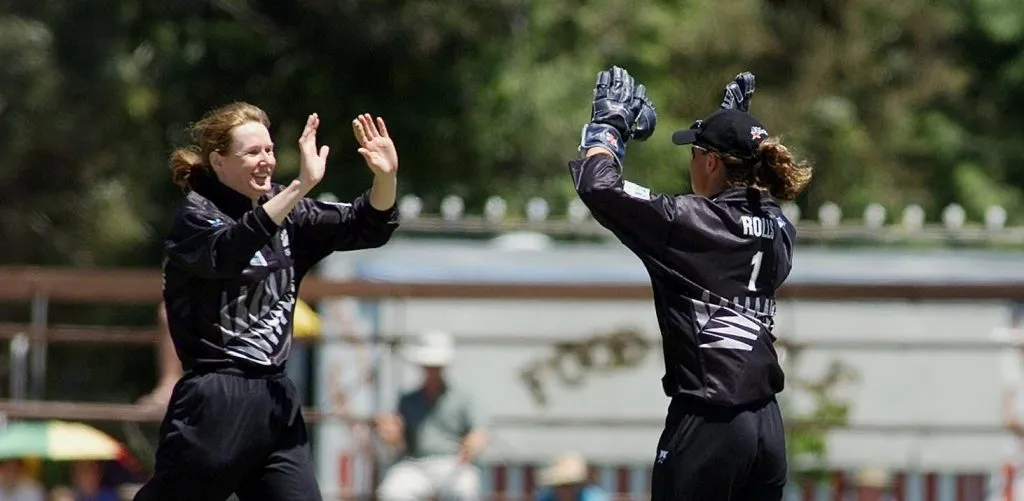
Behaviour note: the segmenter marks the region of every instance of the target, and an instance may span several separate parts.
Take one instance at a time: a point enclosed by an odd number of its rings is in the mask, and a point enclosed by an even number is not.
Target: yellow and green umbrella
[[[0,459],[23,458],[38,458],[48,460],[91,460],[106,461],[110,460],[125,463],[134,463],[134,459],[124,445],[109,435],[87,424],[54,420],[48,421],[29,421],[12,423],[0,430]]]
[[[308,304],[301,300],[298,300],[296,306],[294,314],[294,328],[293,332],[296,338],[300,338],[315,337],[319,335],[321,328],[320,320],[317,314]]]

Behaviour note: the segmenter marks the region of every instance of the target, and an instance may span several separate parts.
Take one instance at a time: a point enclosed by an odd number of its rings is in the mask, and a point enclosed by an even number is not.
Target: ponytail
[[[202,157],[199,147],[194,146],[184,148],[180,148],[176,150],[170,155],[169,164],[172,174],[172,179],[174,183],[183,189],[190,189],[190,179],[193,173],[199,170],[206,169],[205,163]]]
[[[811,180],[813,169],[807,161],[797,161],[791,151],[776,138],[769,138],[761,142],[758,148],[758,158],[754,170],[754,180],[757,185],[766,189],[776,198],[780,200],[791,200],[797,197]]]

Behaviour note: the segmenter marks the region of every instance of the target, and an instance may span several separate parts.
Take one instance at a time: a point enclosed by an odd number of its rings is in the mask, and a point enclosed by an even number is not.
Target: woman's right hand
[[[318,153],[316,142],[316,134],[320,121],[317,113],[313,113],[308,118],[304,129],[298,141],[300,152],[300,171],[299,180],[310,189],[320,182],[324,177],[326,169],[326,162],[329,151],[329,147],[325,145],[320,147]]]

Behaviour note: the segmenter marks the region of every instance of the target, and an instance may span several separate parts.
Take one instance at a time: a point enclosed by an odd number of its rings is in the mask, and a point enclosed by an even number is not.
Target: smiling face
[[[277,163],[274,154],[274,146],[268,129],[263,123],[250,121],[235,127],[230,131],[231,141],[225,152],[214,151],[210,155],[210,163],[220,182],[254,201],[270,191],[272,175]]]

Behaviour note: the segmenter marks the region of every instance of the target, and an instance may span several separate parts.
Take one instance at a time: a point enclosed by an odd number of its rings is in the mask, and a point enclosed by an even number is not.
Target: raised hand
[[[360,146],[357,151],[363,156],[369,169],[378,176],[396,175],[398,168],[398,156],[395,146],[388,133],[384,120],[378,116],[375,122],[370,114],[360,114],[352,123],[355,137]]]
[[[631,132],[631,138],[640,141],[644,141],[652,136],[655,130],[657,117],[655,108],[651,100],[647,95],[645,86],[641,84],[636,87],[634,94],[634,99],[633,106],[637,113],[637,117]]]
[[[324,177],[326,169],[326,162],[330,148],[324,144],[317,152],[316,134],[320,121],[317,113],[312,113],[308,118],[303,131],[298,141],[300,153],[300,180],[313,186],[319,183]]]
[[[744,112],[748,112],[753,93],[755,92],[755,76],[749,72],[742,72],[725,86],[723,100],[719,107],[723,109],[736,109]]]
[[[599,72],[593,92],[591,121],[583,127],[581,141],[579,147],[580,151],[588,152],[593,148],[603,149],[612,154],[621,166],[624,162],[626,143],[630,138],[635,137],[642,141],[653,133],[656,119],[653,108],[642,85],[638,87],[635,80],[624,68],[613,66],[609,69]],[[638,116],[643,113],[643,122],[638,124]],[[637,95],[638,90],[642,93]]]
[[[635,121],[639,109],[633,106],[634,102],[635,80],[624,68],[613,66],[608,70],[599,72],[594,89],[591,122],[612,126],[618,131],[620,135],[627,139]]]

